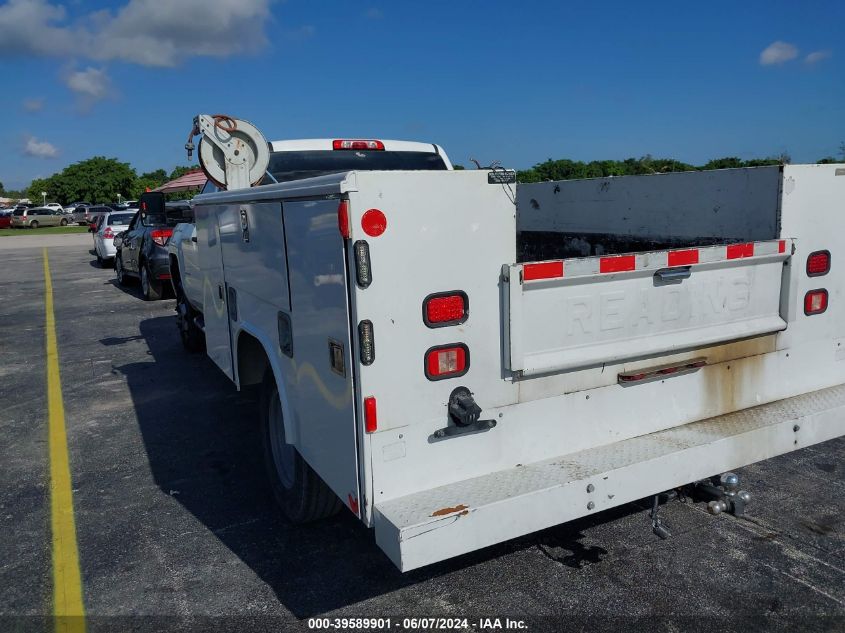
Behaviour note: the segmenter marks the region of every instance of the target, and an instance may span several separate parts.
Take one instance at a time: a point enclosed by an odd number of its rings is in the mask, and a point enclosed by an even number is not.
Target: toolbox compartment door
[[[505,367],[512,372],[527,376],[580,369],[659,355],[785,330],[789,316],[781,313],[781,294],[787,291],[784,264],[792,250],[791,239],[684,250],[515,264],[503,268],[505,327]]]

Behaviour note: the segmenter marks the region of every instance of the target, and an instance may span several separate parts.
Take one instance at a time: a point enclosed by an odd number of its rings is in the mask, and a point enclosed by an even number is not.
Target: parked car
[[[93,241],[98,264],[102,267],[112,264],[116,253],[116,249],[114,245],[114,238],[116,234],[125,230],[129,225],[136,212],[114,212],[106,215],[100,215],[96,220],[95,228],[92,232]]]
[[[87,206],[78,206],[74,212],[72,221],[82,225],[91,225],[98,215],[111,213],[114,210],[104,205],[91,205]]]
[[[184,221],[184,213],[192,208],[186,201],[166,203],[164,212],[148,212],[143,209],[137,211],[125,232],[117,235],[115,241],[116,253],[113,261],[119,285],[126,285],[134,278],[140,279],[143,296],[148,300],[159,300],[170,285],[161,283],[170,280],[169,256],[166,246],[176,224]]]
[[[27,227],[32,228],[37,228],[41,226],[66,226],[69,222],[67,217],[60,211],[54,209],[43,207],[16,209],[12,215],[12,227],[19,228]]]
[[[49,208],[63,212],[64,212],[63,206],[58,203],[47,203],[43,205],[41,205],[45,208]]]
[[[64,206],[65,213],[74,213],[78,207],[87,206],[91,206],[91,203],[82,201],[76,201]]]
[[[11,218],[13,211],[9,209],[0,210],[0,229],[5,228],[11,228]]]

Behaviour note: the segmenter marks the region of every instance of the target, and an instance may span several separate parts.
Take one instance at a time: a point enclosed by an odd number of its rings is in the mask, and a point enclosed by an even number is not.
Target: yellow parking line
[[[85,631],[84,607],[73,504],[73,498],[60,374],[53,302],[53,294],[47,249],[43,249],[43,263],[45,283],[46,344],[50,466],[50,486],[53,580],[53,609],[56,631],[81,633]]]

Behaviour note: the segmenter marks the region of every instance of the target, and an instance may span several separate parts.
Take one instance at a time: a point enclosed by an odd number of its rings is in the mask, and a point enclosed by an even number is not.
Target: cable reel
[[[269,163],[269,147],[267,141],[258,129],[247,121],[220,114],[213,115],[199,114],[194,119],[193,126],[185,146],[190,161],[194,149],[193,138],[198,135],[202,137],[199,143],[198,154],[199,164],[210,181],[222,189],[230,190],[247,188],[260,184],[264,177]]]

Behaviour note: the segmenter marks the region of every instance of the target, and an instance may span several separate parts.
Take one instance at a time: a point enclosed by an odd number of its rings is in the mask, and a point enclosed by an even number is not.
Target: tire
[[[179,330],[181,340],[184,347],[189,353],[198,353],[204,351],[206,346],[205,335],[203,331],[196,325],[195,320],[197,313],[189,304],[181,288],[175,288],[176,298],[177,326]]]
[[[115,257],[114,262],[114,266],[116,274],[117,281],[119,285],[124,287],[129,285],[129,279],[124,269],[122,260],[122,256],[118,253]]]
[[[342,507],[341,501],[326,485],[300,455],[294,446],[285,443],[284,430],[279,396],[272,370],[267,369],[261,387],[260,410],[261,434],[265,464],[273,495],[284,514],[291,522],[299,524],[319,520],[336,514]]]
[[[100,256],[98,252],[97,251],[96,256],[97,262],[99,267],[101,268],[105,268],[105,260]]]
[[[141,287],[143,296],[145,300],[150,301],[160,300],[163,295],[162,283],[154,279],[150,271],[147,263],[145,262],[140,266]]]
[[[63,218],[60,222],[60,226],[64,227],[68,225],[67,219]]]
[[[31,221],[29,226],[33,229],[37,229],[39,226],[39,225],[38,221],[34,220],[32,221]]]

